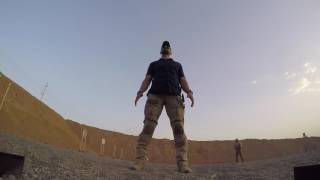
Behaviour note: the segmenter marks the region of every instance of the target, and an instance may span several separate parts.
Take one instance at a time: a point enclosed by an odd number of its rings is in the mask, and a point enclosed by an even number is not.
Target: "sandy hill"
[[[105,151],[105,155],[128,160],[133,160],[135,152],[136,136],[132,136],[88,126],[70,120],[66,120],[56,112],[33,96],[17,84],[4,75],[0,73],[0,103],[10,82],[12,83],[4,104],[0,112],[0,131],[31,139],[40,142],[74,150],[78,150],[80,141],[82,128],[86,127],[88,130],[88,138],[87,151],[97,153],[99,152],[100,140],[101,137],[106,137],[107,141]],[[290,139],[268,140],[249,139],[241,141],[244,147],[243,152],[246,160],[256,160],[273,158],[296,154],[305,151],[305,149],[310,150],[320,149],[320,137],[313,137],[305,139]],[[189,156],[191,163],[204,163],[229,162],[234,160],[233,141],[190,141],[189,143]],[[171,163],[175,161],[175,152],[172,140],[164,139],[153,139],[149,148],[150,152],[150,161],[155,162]]]

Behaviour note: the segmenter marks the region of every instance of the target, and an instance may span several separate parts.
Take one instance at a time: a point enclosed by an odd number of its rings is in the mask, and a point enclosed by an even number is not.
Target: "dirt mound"
[[[9,84],[12,83],[9,90],[2,108],[0,111],[0,130],[6,132],[33,139],[41,142],[60,146],[66,148],[76,148],[79,143],[79,137],[73,133],[72,129],[62,116],[61,116],[52,109],[45,104],[40,101],[25,90],[21,87],[3,75],[1,73],[0,82],[0,99],[2,100],[3,97]]]
[[[184,174],[178,173],[175,165],[169,164],[148,163],[143,171],[135,171],[128,169],[133,163],[126,160],[121,160],[98,156],[92,153],[82,153],[50,145],[46,145],[22,138],[19,138],[8,134],[0,133],[0,152],[18,155],[24,158],[24,164],[23,171],[19,173],[10,171],[2,175],[5,179],[13,179],[13,175],[18,178],[29,179],[108,179],[127,180],[156,179],[170,179],[183,180],[188,179],[201,180],[226,180],[235,179],[240,180],[255,179],[264,180],[275,179],[288,180],[293,179],[293,167],[320,164],[320,151],[304,153],[277,159],[272,159],[261,161],[254,161],[237,164],[235,163],[222,163],[202,165],[190,165],[194,172],[190,174]]]
[[[134,158],[137,137],[100,129],[80,124],[70,120],[66,120],[52,109],[2,74],[0,80],[0,101],[3,97],[10,82],[12,83],[3,107],[0,111],[0,131],[32,139],[40,142],[74,150],[78,150],[81,136],[81,132],[84,127],[88,129],[87,152],[99,153],[101,137],[105,137],[107,141],[105,151],[106,156],[130,160]],[[262,140],[251,139],[240,141],[243,145],[243,153],[246,161],[266,159],[285,156],[299,153],[311,150],[320,149],[320,138],[314,136],[313,138],[301,139]],[[206,163],[229,162],[234,161],[233,141],[189,141],[189,156],[191,163]],[[172,140],[164,139],[153,139],[149,148],[150,162],[175,163],[175,150]]]

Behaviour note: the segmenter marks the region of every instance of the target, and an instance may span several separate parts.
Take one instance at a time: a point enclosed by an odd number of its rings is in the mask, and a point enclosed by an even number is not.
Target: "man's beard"
[[[170,50],[166,49],[162,50],[161,54],[165,55],[169,55],[170,54]]]

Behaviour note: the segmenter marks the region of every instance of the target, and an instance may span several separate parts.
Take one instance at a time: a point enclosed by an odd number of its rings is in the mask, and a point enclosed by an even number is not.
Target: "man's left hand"
[[[194,101],[193,92],[191,91],[187,93],[187,99],[188,97],[191,101],[191,107],[195,106],[194,105]]]

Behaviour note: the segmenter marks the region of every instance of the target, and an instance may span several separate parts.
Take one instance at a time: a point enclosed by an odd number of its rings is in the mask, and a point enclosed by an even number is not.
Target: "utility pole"
[[[43,91],[41,93],[40,100],[42,100],[47,90],[48,86],[48,81],[44,87]]]
[[[8,93],[12,84],[10,81],[4,95],[0,104],[0,110],[1,110],[3,106]]]

